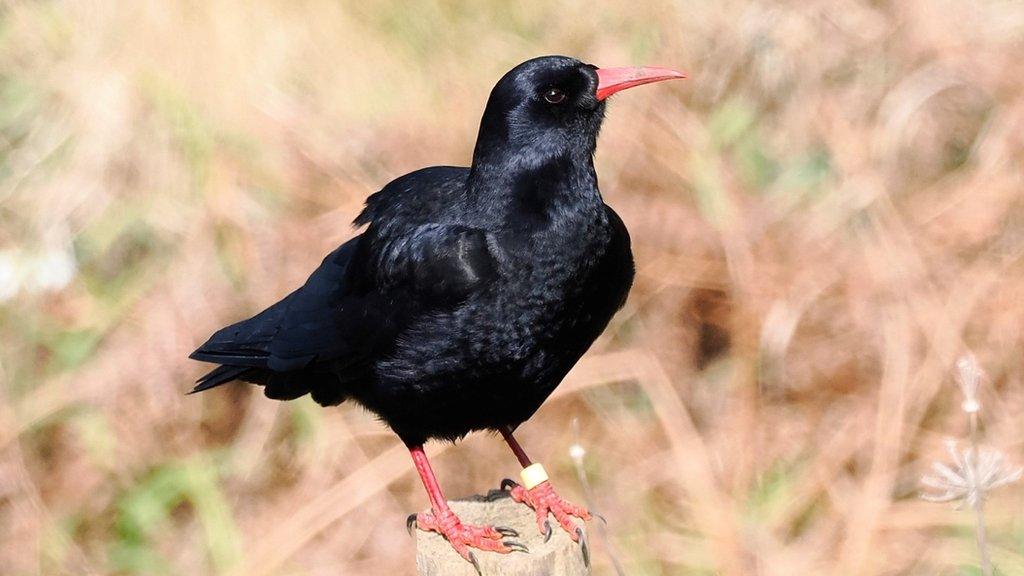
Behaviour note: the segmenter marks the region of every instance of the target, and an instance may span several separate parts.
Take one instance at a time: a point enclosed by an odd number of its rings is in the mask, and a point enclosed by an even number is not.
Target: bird
[[[368,197],[353,224],[363,230],[329,254],[303,285],[253,317],[218,330],[189,357],[218,365],[198,380],[191,393],[202,392],[235,380],[260,385],[269,399],[290,400],[306,395],[325,407],[352,401],[375,413],[406,445],[426,491],[431,510],[410,516],[410,527],[440,533],[460,556],[478,566],[472,549],[502,553],[527,552],[513,529],[465,524],[450,509],[422,446],[429,440],[456,441],[475,431],[498,431],[522,467],[522,484],[507,480],[501,484],[517,502],[533,507],[539,531],[550,537],[549,514],[578,543],[582,536],[571,517],[589,520],[591,512],[558,496],[541,464],[531,461],[512,433],[536,411],[606,327],[628,296],[635,270],[629,234],[621,218],[602,200],[593,159],[609,96],[642,84],[687,77],[674,69],[651,67],[601,68],[567,56],[545,56],[527,60],[508,71],[492,88],[484,109],[470,166],[430,166],[399,177]]]

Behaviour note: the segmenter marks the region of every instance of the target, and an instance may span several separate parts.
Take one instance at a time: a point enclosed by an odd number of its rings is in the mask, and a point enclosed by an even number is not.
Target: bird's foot
[[[585,521],[591,518],[590,512],[585,508],[571,503],[559,496],[547,480],[530,489],[506,479],[502,484],[502,488],[511,487],[509,494],[515,501],[526,504],[535,510],[538,528],[545,537],[545,541],[550,538],[552,529],[547,519],[549,512],[553,515],[558,523],[570,536],[576,542],[580,542],[581,534],[580,528],[572,521],[571,517],[575,516]]]
[[[499,527],[466,525],[450,510],[414,514],[410,516],[407,523],[409,529],[416,528],[420,530],[437,532],[447,539],[456,552],[479,569],[475,557],[470,548],[506,554],[514,551],[529,552],[527,547],[511,538],[518,538],[518,533],[510,528]]]

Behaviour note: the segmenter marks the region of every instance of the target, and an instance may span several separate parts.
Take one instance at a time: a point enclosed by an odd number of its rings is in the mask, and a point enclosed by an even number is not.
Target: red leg
[[[475,559],[469,547],[501,553],[508,553],[514,550],[527,551],[525,546],[513,541],[502,541],[502,537],[517,536],[514,530],[487,526],[478,526],[464,525],[449,507],[433,472],[422,446],[414,446],[409,448],[415,466],[429,497],[431,505],[431,513],[419,513],[410,518],[410,523],[414,522],[418,529],[437,532],[444,536],[452,546],[462,557],[476,565]]]
[[[561,527],[566,530],[574,541],[579,541],[579,534],[577,526],[571,521],[571,516],[575,516],[585,520],[590,520],[590,512],[582,507],[573,504],[560,497],[554,490],[550,483],[546,480],[529,489],[518,484],[514,485],[510,493],[511,497],[518,502],[526,504],[535,510],[539,530],[544,534],[550,537],[550,527],[547,521],[548,512],[553,514]],[[502,428],[501,434],[517,458],[520,464],[525,468],[533,464],[512,434],[511,428]]]
[[[518,442],[512,434],[512,429],[507,427],[501,429],[501,433],[504,439],[511,449],[522,467],[530,466],[532,462]]]

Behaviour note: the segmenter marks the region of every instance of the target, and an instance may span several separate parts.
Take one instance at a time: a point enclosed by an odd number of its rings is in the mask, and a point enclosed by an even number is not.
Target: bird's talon
[[[481,499],[486,502],[492,502],[498,500],[503,499],[508,497],[508,492],[500,489],[492,489],[484,496]]]
[[[413,531],[417,526],[417,514],[413,513],[408,516],[406,522],[407,531],[411,537],[413,535]]]
[[[518,542],[512,541],[503,541],[502,543],[508,548],[513,551],[516,551],[524,553],[529,553],[528,547]]]
[[[513,489],[519,485],[511,479],[506,478],[501,481],[500,486],[500,490],[505,491],[509,491]]]
[[[469,551],[467,555],[467,560],[472,564],[478,576],[483,576],[478,562],[474,553]]]
[[[558,524],[567,532],[574,541],[579,541],[576,532],[576,526],[570,517],[575,516],[585,521],[590,519],[591,515],[588,511],[565,500],[558,495],[547,480],[530,489],[517,485],[510,491],[510,495],[515,501],[526,504],[535,510],[538,528],[545,538],[545,543],[551,536],[552,528],[548,518],[549,514],[553,515]]]
[[[513,540],[503,540],[503,538],[513,538],[519,536],[516,531],[507,527],[480,526],[463,524],[449,508],[444,510],[420,513],[411,516],[407,522],[408,527],[415,526],[418,530],[437,532],[448,541],[455,552],[476,566],[475,558],[470,548],[504,554],[516,551],[526,551],[523,545]]]
[[[585,565],[588,569],[590,566],[590,558],[588,542],[587,542],[585,534],[581,527],[577,527],[576,533],[578,537],[578,541],[580,545]]]

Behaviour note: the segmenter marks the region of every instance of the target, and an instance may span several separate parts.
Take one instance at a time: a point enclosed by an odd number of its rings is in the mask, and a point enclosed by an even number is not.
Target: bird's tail
[[[199,379],[189,394],[201,392],[235,380],[257,384],[264,387],[264,395],[274,400],[292,400],[309,393],[315,402],[324,406],[338,405],[346,400],[347,396],[344,388],[336,377],[329,373],[319,373],[308,371],[277,373],[263,369],[245,366],[220,365]]]
[[[198,379],[196,385],[188,394],[192,394],[204,391],[234,380],[239,379],[252,369],[250,367],[240,366],[220,365],[205,375]]]

